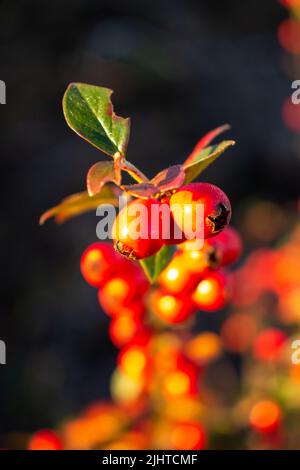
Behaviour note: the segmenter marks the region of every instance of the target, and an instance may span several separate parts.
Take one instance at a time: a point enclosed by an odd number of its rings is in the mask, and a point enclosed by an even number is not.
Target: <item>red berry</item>
[[[161,207],[160,205],[161,213],[161,217],[160,224],[161,222],[160,230],[162,242],[166,245],[178,245],[186,241],[186,238],[184,233],[175,221],[170,207],[170,197],[164,197],[160,199]]]
[[[229,281],[228,274],[226,274],[222,271],[213,271],[205,276],[199,283],[194,292],[192,296],[192,299],[199,309],[206,311],[213,311],[218,310],[224,307],[228,299],[229,291]]]
[[[223,230],[229,222],[231,215],[231,207],[229,199],[221,189],[211,184],[205,183],[193,183],[182,187],[171,196],[170,201],[170,205],[175,221],[180,228],[184,231],[187,238],[196,238],[196,233],[199,233],[200,225],[201,221],[197,220],[197,205],[202,203],[204,212],[203,217],[203,234],[204,238],[212,237]],[[185,231],[193,229],[193,236]]]
[[[273,362],[279,359],[284,347],[287,338],[286,334],[282,331],[276,328],[269,328],[262,331],[256,338],[253,345],[253,349],[254,355],[257,359],[268,362]]]
[[[170,436],[171,444],[171,448],[177,450],[201,450],[205,448],[206,440],[206,434],[204,429],[200,423],[195,421],[189,421],[185,422],[176,422],[171,430]]]
[[[138,314],[142,315],[144,311],[144,304],[142,298],[148,289],[149,287],[149,283],[142,270],[136,263],[128,262],[130,264],[125,271],[121,270],[107,281],[99,290],[98,297],[100,305],[107,314],[111,316],[114,316],[125,310],[130,310]]]
[[[110,323],[109,330],[110,337],[114,345],[119,348],[132,341],[138,336],[140,337],[142,335],[146,332],[146,328],[143,324],[141,320],[141,315],[129,309],[124,309],[117,315],[113,317]]]
[[[202,272],[199,265],[199,274],[195,271],[190,270],[190,259],[184,256],[183,252],[177,252],[166,268],[162,271],[158,279],[159,284],[168,292],[176,295],[186,293],[191,291],[195,288],[201,277],[200,278]]]
[[[117,255],[111,244],[100,242],[96,242],[88,247],[84,252],[81,257],[80,265],[82,274],[87,283],[94,287],[100,287],[113,273],[116,268],[116,264],[119,263],[122,258]]]
[[[221,232],[215,236],[206,240],[204,246],[204,250],[208,251],[210,258],[215,261],[218,265],[222,266],[226,266],[230,264],[235,263],[239,258],[241,254],[242,250],[242,242],[240,237],[237,231],[233,227],[228,226]]]
[[[273,401],[269,400],[261,400],[254,405],[251,409],[249,419],[251,427],[255,430],[265,434],[271,434],[278,429],[281,421],[281,410],[277,403]]]
[[[29,442],[28,446],[28,450],[62,450],[63,446],[61,441],[57,434],[53,431],[49,429],[43,429],[34,433]]]
[[[119,253],[131,259],[142,259],[150,256],[156,253],[162,247],[163,243],[161,239],[160,221],[160,217],[153,217],[152,207],[156,205],[159,207],[160,202],[155,199],[135,199],[120,211],[113,225],[112,234],[114,241],[114,246]]]
[[[151,296],[150,301],[150,305],[154,313],[162,320],[167,323],[172,324],[182,323],[189,318],[195,314],[195,308],[193,304],[186,295],[181,297],[177,296],[165,291],[158,289]]]

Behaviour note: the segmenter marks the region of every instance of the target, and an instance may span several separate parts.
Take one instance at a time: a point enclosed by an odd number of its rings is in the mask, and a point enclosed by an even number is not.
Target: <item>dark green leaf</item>
[[[168,264],[173,256],[175,250],[174,246],[169,246],[165,245],[154,255],[148,258],[141,260],[140,263],[142,267],[150,282],[153,283],[155,282],[160,274]]]
[[[117,152],[124,155],[126,151],[129,136],[130,126],[130,120],[117,116],[114,112],[110,97],[111,99],[112,90],[105,88],[79,83],[71,83],[67,89],[63,98],[63,109],[66,120],[69,126],[79,135],[93,145],[108,155],[112,156]]]

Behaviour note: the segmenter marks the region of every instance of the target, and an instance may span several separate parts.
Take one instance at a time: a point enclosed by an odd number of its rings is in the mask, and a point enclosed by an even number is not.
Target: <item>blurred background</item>
[[[96,240],[96,218],[94,212],[57,227],[52,221],[41,227],[37,224],[40,214],[69,194],[84,190],[86,172],[99,158],[98,151],[72,133],[65,123],[60,101],[69,82],[79,81],[112,88],[114,92],[113,103],[118,114],[133,119],[128,158],[150,177],[168,165],[181,162],[204,133],[224,123],[230,123],[233,128],[223,137],[236,139],[237,145],[205,172],[204,179],[222,187],[231,199],[233,210],[233,225],[245,227],[245,208],[257,200],[266,200],[281,204],[280,215],[295,206],[299,193],[299,161],[296,134],[283,122],[282,105],[291,94],[291,83],[296,77],[292,59],[278,42],[278,25],[289,16],[287,9],[275,0],[244,2],[229,0],[214,2],[207,0],[154,0],[150,2],[106,0],[74,0],[70,2],[7,1],[0,1],[0,77],[7,85],[7,104],[0,107],[0,137],[2,188],[1,231],[2,248],[0,338],[7,343],[7,365],[0,368],[0,435],[14,431],[30,431],[53,426],[65,416],[75,414],[92,401],[109,396],[109,379],[113,369],[117,353],[108,336],[108,317],[101,313],[94,290],[86,285],[79,272],[80,255],[87,245]],[[260,236],[249,239],[249,248],[271,241],[273,234],[265,240]]]

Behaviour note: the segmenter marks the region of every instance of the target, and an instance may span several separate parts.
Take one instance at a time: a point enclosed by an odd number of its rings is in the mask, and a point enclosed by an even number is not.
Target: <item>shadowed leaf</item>
[[[176,189],[182,185],[185,179],[185,173],[182,165],[175,165],[163,170],[154,177],[150,182],[157,186],[160,192],[166,192],[171,190]]]
[[[90,197],[100,192],[105,183],[110,182],[115,182],[116,184],[116,179],[114,162],[108,161],[102,161],[93,165],[89,170],[87,174],[87,190]]]
[[[148,183],[142,183],[124,186],[123,189],[130,194],[136,197],[142,198],[146,199],[160,193],[164,193],[173,189],[176,189],[182,185],[185,179],[185,173],[181,165],[175,165],[163,170],[159,173]]]
[[[101,204],[110,204],[118,206],[118,188],[108,185],[107,185],[102,188],[101,192],[93,196],[89,196],[87,192],[76,193],[64,199],[61,203],[45,212],[40,218],[39,224],[43,225],[48,218],[55,217],[56,223],[62,223],[73,217],[97,208]]]
[[[66,121],[71,128],[79,135],[93,145],[108,155],[113,156],[117,151],[123,156],[126,151],[130,129],[130,119],[117,116],[114,112],[110,97],[113,91],[107,88],[99,87],[81,83],[71,83],[67,89],[63,98],[63,109]]]

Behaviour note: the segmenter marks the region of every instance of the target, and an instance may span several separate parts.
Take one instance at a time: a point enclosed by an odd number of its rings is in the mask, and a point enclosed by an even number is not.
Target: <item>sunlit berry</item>
[[[231,215],[231,206],[228,198],[224,192],[219,188],[211,184],[205,183],[192,183],[179,189],[170,197],[170,206],[176,223],[184,232],[187,238],[208,238],[215,235],[225,228],[229,222]],[[201,206],[203,210],[203,215],[202,213]]]
[[[173,258],[166,268],[162,272],[159,277],[159,282],[162,287],[167,291],[172,294],[180,294],[188,291],[193,289],[196,285],[199,278],[195,272],[190,271],[190,264],[188,264],[183,253],[179,251]]]
[[[135,199],[122,209],[116,218],[112,230],[112,234],[116,251],[130,259],[143,259],[155,254],[163,245],[161,238],[161,220],[159,211],[154,213],[153,206],[159,209],[160,201],[151,198],[146,200],[140,199]]]
[[[255,430],[264,433],[271,433],[275,431],[278,427],[280,423],[281,419],[281,411],[277,403],[273,401],[269,400],[262,400],[255,404],[251,410],[249,418],[250,424]]]
[[[185,348],[185,352],[188,357],[193,361],[198,364],[207,364],[214,360],[221,354],[222,350],[222,344],[220,338],[217,334],[210,332],[204,332],[199,334],[187,342]]]
[[[118,362],[120,370],[126,375],[133,380],[139,381],[140,382],[144,380],[147,374],[147,371],[149,367],[150,359],[145,347],[138,345],[133,344],[124,347],[120,352],[118,358]]]
[[[143,296],[149,288],[149,282],[140,266],[128,261],[129,265],[125,271],[123,270],[111,277],[99,290],[98,295],[98,299],[101,306],[108,315],[113,316],[117,315],[126,309],[141,315],[144,310]]]
[[[121,347],[133,340],[138,336],[142,334],[146,329],[142,321],[141,315],[134,312],[129,309],[121,309],[123,310],[113,317],[110,323],[109,330],[110,337],[113,343],[117,347]]]
[[[183,322],[194,315],[195,311],[195,307],[188,297],[179,297],[172,294],[166,291],[158,290],[152,293],[150,300],[150,306],[155,315],[165,322],[167,323],[174,324]]]
[[[161,387],[163,394],[166,399],[170,399],[188,397],[192,397],[196,395],[198,390],[199,369],[194,362],[190,361],[187,357],[180,353],[174,354],[173,360],[169,362],[169,369],[165,370],[163,374]]]
[[[188,422],[181,422],[175,424],[171,431],[170,437],[171,443],[171,448],[177,450],[201,450],[205,448],[206,440],[206,434],[204,429],[202,425],[198,422],[186,421]]]
[[[223,272],[224,271],[212,271],[201,280],[198,284],[192,296],[192,299],[199,309],[206,311],[213,311],[221,309],[226,305],[230,291],[229,281],[228,274]]]
[[[88,247],[84,252],[81,257],[80,265],[82,274],[87,283],[95,287],[100,287],[113,273],[118,263],[122,258],[118,256],[111,244],[100,242],[96,242]]]

